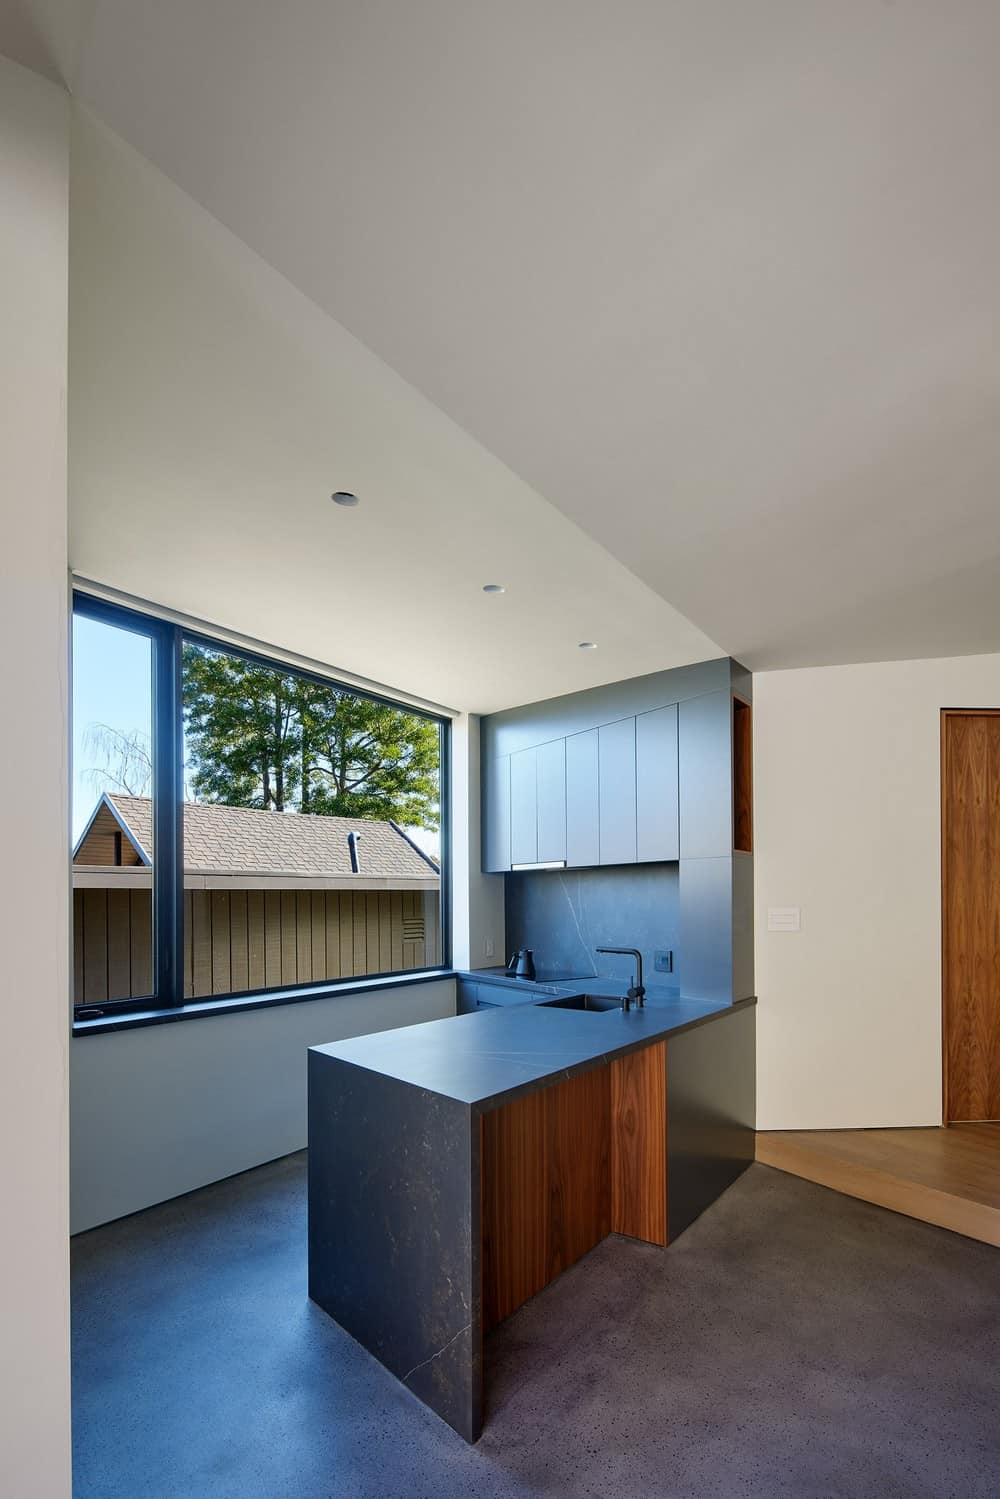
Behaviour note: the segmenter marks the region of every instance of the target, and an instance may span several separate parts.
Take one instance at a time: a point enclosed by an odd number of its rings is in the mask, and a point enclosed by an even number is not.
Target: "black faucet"
[[[633,999],[638,1009],[644,1007],[645,990],[643,982],[642,956],[638,950],[620,947],[599,947],[596,952],[604,954],[632,955],[636,960],[637,968],[637,976],[622,1000],[622,1009],[626,1012],[630,1010]]]

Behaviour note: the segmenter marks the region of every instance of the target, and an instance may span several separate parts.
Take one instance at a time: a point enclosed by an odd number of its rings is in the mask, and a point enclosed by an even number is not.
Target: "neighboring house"
[[[185,996],[194,997],[432,966],[440,959],[440,872],[437,864],[392,821],[296,814],[196,803],[184,804]],[[152,801],[148,798],[106,793],[100,798],[73,852],[74,946],[74,996],[77,1004],[143,996],[151,991]]]

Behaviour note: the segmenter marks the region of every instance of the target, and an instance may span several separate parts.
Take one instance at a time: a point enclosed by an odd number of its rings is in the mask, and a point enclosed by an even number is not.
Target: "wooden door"
[[[942,824],[944,1121],[1000,1120],[1000,712],[946,710],[942,715]]]

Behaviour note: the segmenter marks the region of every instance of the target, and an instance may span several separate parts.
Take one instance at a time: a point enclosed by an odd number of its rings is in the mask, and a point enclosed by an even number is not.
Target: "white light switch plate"
[[[782,932],[790,932],[799,931],[801,926],[801,909],[797,907],[774,907],[767,910],[767,931]]]
[[[495,957],[495,940],[492,938],[485,938],[484,951],[486,957]]]

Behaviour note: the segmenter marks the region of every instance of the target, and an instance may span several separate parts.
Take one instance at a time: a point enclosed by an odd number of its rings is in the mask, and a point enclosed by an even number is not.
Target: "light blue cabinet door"
[[[510,847],[511,865],[538,862],[537,815],[537,748],[532,748],[514,753],[510,758],[510,790],[511,824]]]
[[[566,859],[566,741],[561,739],[538,746],[537,752],[536,773],[537,803],[537,860],[542,861],[561,861]]]
[[[680,704],[678,725],[680,810],[680,849],[682,858],[729,857],[733,851],[732,806],[732,698],[728,691],[707,694]]]
[[[568,737],[565,742],[566,802],[566,857],[568,865],[574,867],[591,867],[600,864],[599,812],[598,730],[594,728]]]
[[[671,861],[679,858],[678,755],[678,711],[676,704],[636,716],[636,785],[637,861]]]
[[[600,864],[636,863],[636,718],[627,719],[601,726],[598,731]]]
[[[504,755],[489,761],[482,779],[483,810],[482,825],[483,844],[482,851],[482,865],[485,872],[499,872],[511,869],[511,842],[510,755]]]

